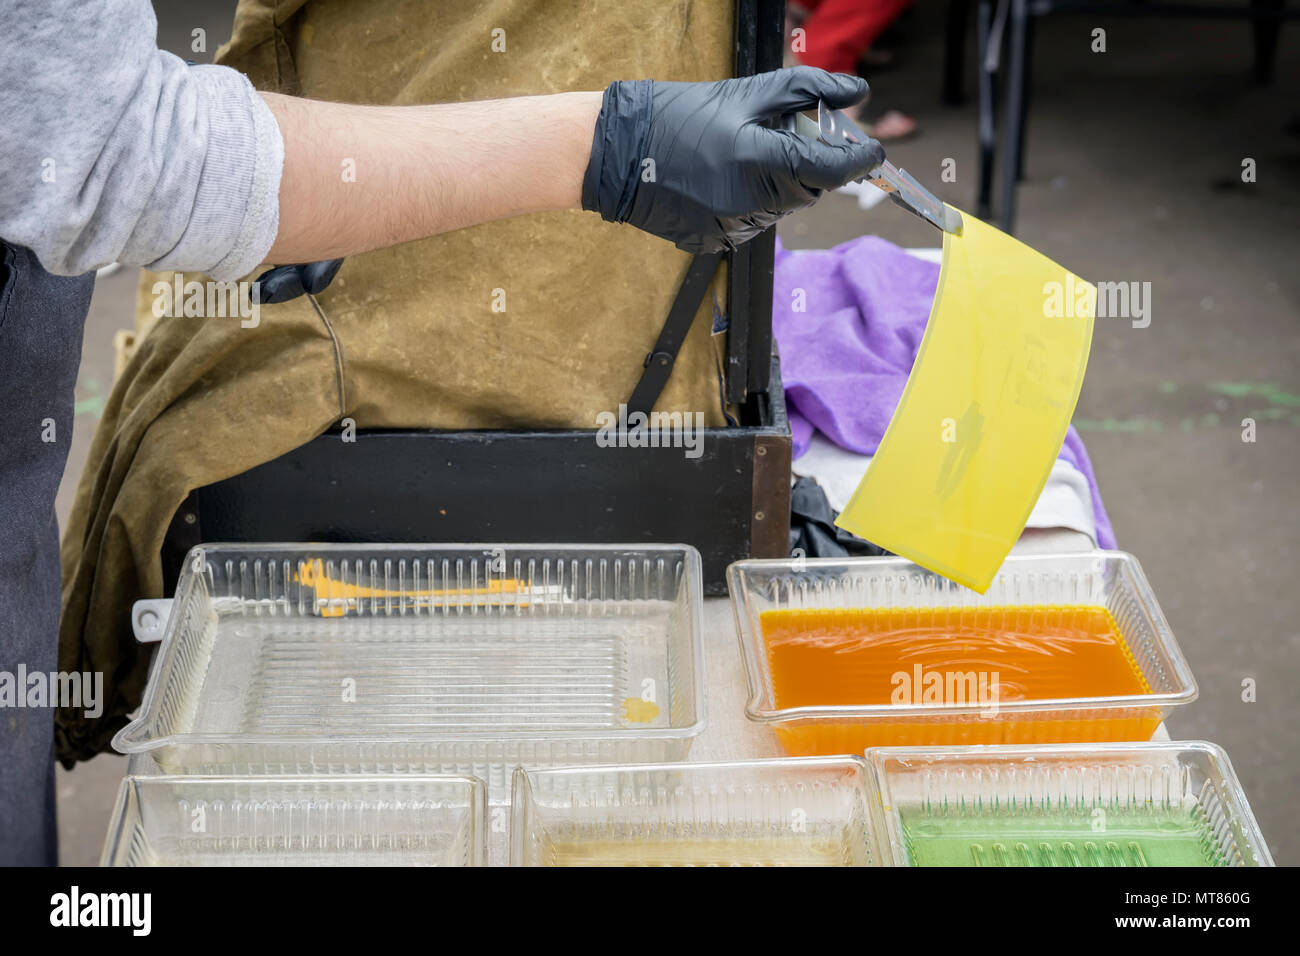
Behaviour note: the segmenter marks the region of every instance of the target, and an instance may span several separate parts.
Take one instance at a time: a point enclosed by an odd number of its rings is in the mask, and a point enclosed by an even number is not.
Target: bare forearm
[[[305,262],[344,256],[520,214],[578,207],[602,94],[585,92],[446,105],[394,107],[361,106],[305,100],[268,93],[263,96],[278,121],[286,148],[279,197],[279,232],[267,258],[274,263]]]

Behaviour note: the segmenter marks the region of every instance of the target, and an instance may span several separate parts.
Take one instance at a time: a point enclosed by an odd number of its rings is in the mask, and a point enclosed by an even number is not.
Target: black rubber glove
[[[836,109],[850,106],[865,98],[869,87],[864,79],[800,67],[718,82],[682,83],[648,81],[616,82],[605,91],[582,191],[582,208],[599,212],[606,221],[623,222],[674,242],[681,249],[695,253],[732,250],[794,210],[813,204],[824,191],[861,178],[884,159],[884,149],[875,141],[849,146],[833,146],[784,130],[761,126],[763,121],[815,107],[821,99]]]
[[[343,262],[342,258],[309,263],[274,267],[261,275],[258,279],[259,304],[274,304],[290,300],[305,294],[317,295],[332,282]]]

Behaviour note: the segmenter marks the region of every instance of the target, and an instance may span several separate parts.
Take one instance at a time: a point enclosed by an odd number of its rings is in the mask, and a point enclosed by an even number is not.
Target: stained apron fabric
[[[692,258],[664,240],[576,210],[518,217],[348,258],[330,287],[319,296],[262,307],[257,328],[243,328],[238,318],[153,318],[155,274],[142,278],[138,344],[107,399],[63,540],[64,587],[59,659],[62,670],[105,671],[105,710],[96,721],[62,709],[56,717],[56,745],[65,764],[109,749],[112,736],[142,699],[150,655],[133,640],[128,617],[133,600],[164,594],[160,549],[171,520],[189,492],[269,462],[350,418],[357,429],[598,428],[597,415],[616,411],[632,392]],[[232,38],[216,60],[246,73],[257,88],[327,100],[402,105],[605,88],[613,80],[648,78],[691,82],[730,76],[734,67],[734,4],[702,0],[667,4],[659,0],[486,0],[471,5],[434,0],[241,0]],[[656,410],[702,413],[708,427],[725,426],[713,321],[725,306],[726,274],[720,269],[683,346]]]
[[[0,459],[0,514],[4,521],[0,539],[0,671],[16,680],[20,670],[48,674],[56,668],[60,573],[55,500],[72,440],[74,391],[82,343],[82,331],[94,283],[94,274],[71,278],[49,275],[29,250],[0,242]],[[57,861],[54,785],[53,708],[11,706],[0,707],[0,865],[54,865]]]

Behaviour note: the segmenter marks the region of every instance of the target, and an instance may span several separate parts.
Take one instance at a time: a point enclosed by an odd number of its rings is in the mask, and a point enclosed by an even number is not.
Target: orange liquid
[[[974,713],[913,716],[900,709],[898,717],[798,720],[776,730],[787,750],[795,755],[858,752],[868,746],[1052,742],[1148,739],[1162,717],[1156,708],[1117,707],[1091,711],[1061,709],[1032,713],[1004,712],[1000,705],[1021,701],[1137,695],[1151,692],[1112,616],[1102,607],[1049,606],[934,609],[781,610],[763,612],[761,623],[777,707],[914,704],[978,709]]]

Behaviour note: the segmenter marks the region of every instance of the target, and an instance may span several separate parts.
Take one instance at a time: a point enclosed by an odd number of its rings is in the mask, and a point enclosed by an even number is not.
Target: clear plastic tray
[[[728,581],[749,684],[748,718],[772,726],[787,753],[798,755],[856,753],[872,746],[1041,743],[1147,739],[1174,708],[1197,698],[1196,683],[1137,560],[1123,552],[1092,552],[1008,557],[986,594],[979,594],[899,557],[738,561],[728,569]],[[775,609],[959,608],[1062,605],[1106,608],[1114,618],[1151,692],[1139,695],[1002,701],[992,710],[977,705],[906,703],[859,706],[834,705],[779,708],[776,704],[761,623],[762,612]]]
[[[1216,745],[1201,741],[1009,747],[879,748],[866,753],[888,819],[879,844],[893,865],[1059,866],[1273,866],[1273,861],[1226,754]]]
[[[864,866],[877,862],[873,836],[884,824],[861,757],[803,758],[736,762],[516,771],[514,780],[511,864],[526,866],[745,866],[805,865]]]
[[[291,777],[127,776],[122,782],[101,861],[102,866],[480,866],[486,863],[486,801],[482,780],[443,776],[303,776]]]
[[[700,632],[701,580],[699,553],[687,546],[208,545],[192,552],[184,567],[138,719],[117,734],[113,746],[125,753],[151,751],[163,773],[442,773],[482,776],[503,803],[508,797],[508,773],[514,766],[682,760],[704,721]]]

